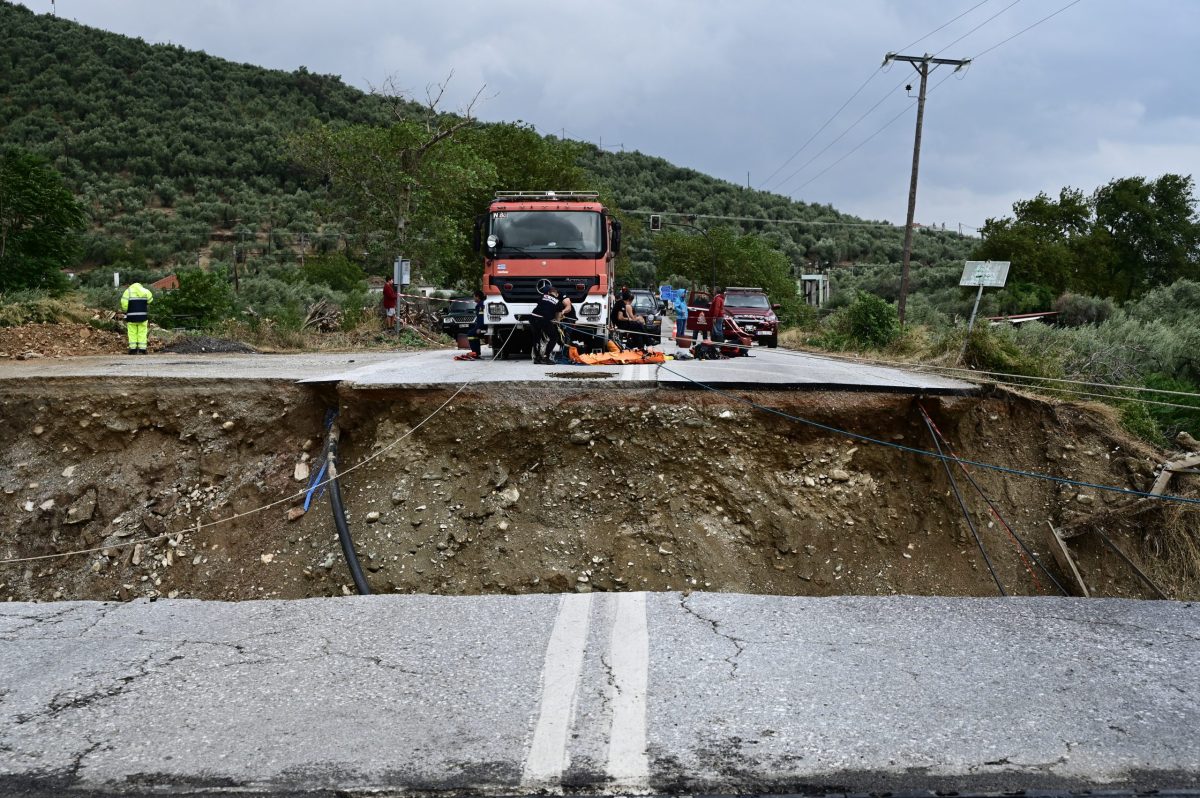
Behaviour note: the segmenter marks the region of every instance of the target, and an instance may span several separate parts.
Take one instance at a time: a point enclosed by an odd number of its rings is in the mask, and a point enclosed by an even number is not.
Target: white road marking
[[[561,597],[557,617],[549,639],[542,674],[542,688],[540,712],[526,759],[522,779],[522,790],[532,791],[559,786],[567,763],[567,745],[582,669],[591,608],[591,594],[568,594]]]
[[[613,712],[608,755],[607,772],[613,788],[630,793],[647,792],[649,788],[649,771],[646,723],[649,658],[649,644],[644,593],[616,593],[617,606],[610,640],[609,659],[613,682]]]

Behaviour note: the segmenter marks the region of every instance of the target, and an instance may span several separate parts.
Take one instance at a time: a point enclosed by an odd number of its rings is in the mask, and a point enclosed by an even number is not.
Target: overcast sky
[[[1193,0],[1082,0],[1008,42],[1001,42],[1069,4],[1071,0],[739,0],[609,0],[605,3],[342,0],[57,0],[57,15],[156,43],[169,42],[237,61],[290,71],[302,65],[367,90],[390,77],[418,97],[453,71],[445,109],[460,109],[486,84],[478,115],[485,120],[525,120],[540,130],[655,155],[733,182],[761,187],[861,216],[904,223],[916,110],[903,85],[918,82],[914,68],[902,62],[878,71],[885,51],[977,59],[964,74],[941,67],[932,74],[926,111],[916,218],[921,223],[978,226],[987,218],[1009,214],[1013,201],[1070,185],[1089,191],[1117,176],[1200,173],[1200,3]],[[865,87],[811,143],[800,149],[866,81]],[[20,0],[36,12],[50,12],[52,0]]]

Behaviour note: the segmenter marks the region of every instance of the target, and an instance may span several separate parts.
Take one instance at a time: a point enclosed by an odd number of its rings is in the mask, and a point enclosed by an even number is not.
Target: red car
[[[725,292],[725,317],[734,319],[741,329],[769,348],[775,348],[778,343],[778,333],[779,323],[775,311],[781,307],[777,304],[771,304],[765,291],[761,288],[747,287],[728,287]]]
[[[762,288],[730,287],[725,290],[725,307],[723,315],[726,320],[726,329],[730,328],[730,319],[745,333],[760,343],[772,348],[778,345],[778,319],[774,312],[781,306],[769,302],[766,292]],[[690,295],[688,301],[689,308],[686,329],[690,332],[711,333],[712,323],[708,310],[711,299],[709,293],[697,292]]]

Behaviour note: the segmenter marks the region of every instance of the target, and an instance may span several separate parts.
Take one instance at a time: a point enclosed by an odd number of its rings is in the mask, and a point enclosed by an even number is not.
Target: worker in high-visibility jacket
[[[138,283],[134,283],[127,288],[121,298],[121,308],[124,313],[127,327],[129,354],[147,354],[148,326],[148,313],[149,305],[153,300],[153,293]]]

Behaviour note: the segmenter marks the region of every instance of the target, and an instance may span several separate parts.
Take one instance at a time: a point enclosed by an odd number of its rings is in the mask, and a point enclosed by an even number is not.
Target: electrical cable
[[[965,39],[1000,16],[1013,7],[1021,2],[1021,0],[1014,0],[1010,4],[1006,6],[998,12],[950,43],[940,48],[937,53],[942,53],[951,47]]]
[[[1200,506],[1200,499],[1170,494],[1160,494],[1050,475],[1039,472],[1027,471],[965,458],[951,457],[927,450],[883,440],[786,413],[701,382],[671,369],[665,365],[659,365],[659,369],[704,389],[762,411],[837,435],[906,452],[920,456],[963,463],[987,470],[1036,479],[1119,494]]]
[[[914,102],[903,109],[860,143],[804,183],[788,193],[794,195],[831,170],[856,152],[906,114],[916,103]]]
[[[886,222],[862,222],[814,221],[795,219],[777,219],[762,217],[748,217],[725,215],[663,211],[618,209],[623,214],[648,216],[652,215],[682,217],[690,219],[708,219],[726,221],[751,222],[816,226],[861,227],[901,230],[904,227]]]
[[[760,184],[758,190],[767,190],[773,178],[780,172],[815,140],[866,87],[885,67],[881,65],[867,77],[867,78],[851,95],[803,144],[765,179]],[[900,48],[896,52],[905,50],[937,33],[981,6],[985,4],[991,0],[982,0],[913,42]],[[849,131],[855,125],[851,125],[842,135]]]
[[[1039,377],[1009,373],[950,366],[928,363],[908,363],[901,361],[893,361],[877,358],[864,358],[833,353],[809,353],[798,350],[790,350],[784,349],[783,353],[825,357],[847,363],[890,366],[908,368],[930,369],[972,375],[983,375],[1019,379],[1036,380],[1118,390],[1126,390],[1138,392],[1146,392],[1200,399],[1200,393],[1107,383],[1101,383],[1065,378]]]
[[[980,0],[982,1],[974,5],[950,20],[927,34],[908,44],[893,51],[898,53],[908,49],[937,33],[981,6],[984,5],[991,0]]]
[[[0,565],[35,561],[100,552],[175,538],[182,535],[184,531],[178,531],[140,539],[116,542],[102,546],[44,555],[4,559],[0,560]],[[477,381],[476,377],[464,382],[455,392],[423,419],[405,433],[375,452],[341,472],[342,475],[349,474],[388,452],[418,430],[454,401],[467,387]],[[187,531],[198,533],[204,529],[231,522],[302,498],[314,487],[328,486],[332,480],[327,477],[323,482],[265,505],[205,523],[198,523]],[[515,332],[514,328],[490,360],[494,362],[508,345]]]
[[[1200,406],[1160,401],[1138,397],[1123,397],[1110,394],[1100,394],[1073,389],[1048,386],[1040,386],[1014,382],[995,380],[988,380],[993,384],[1019,388],[1035,391],[1050,391],[1070,394],[1083,397],[1132,402],[1144,405],[1149,405],[1188,410],[1195,412],[1200,412]]]
[[[880,66],[874,71],[867,78],[837,110],[808,139],[761,183],[758,190],[762,191],[767,190],[771,180],[804,150],[866,87],[880,72],[884,68]]]
[[[1115,390],[1133,390],[1154,391],[1159,389],[1090,383],[1053,378],[1029,377],[1022,375],[1006,375],[999,373],[923,364],[907,364],[902,362],[848,358],[824,353],[817,355],[794,350],[780,349],[777,354],[807,357],[826,357],[840,362],[908,368],[917,367],[935,369],[944,368],[952,371],[974,375],[983,374],[1003,376],[1032,380],[1049,380],[1108,388]],[[988,379],[987,383],[1035,391],[1040,390],[1071,394],[1077,396],[1167,407],[1200,412],[1200,406],[1189,405],[1135,397],[1126,397],[1095,393],[1051,386],[1033,385],[1027,383]],[[635,337],[653,338],[661,343],[661,332],[657,333],[622,330],[623,334]],[[726,340],[719,345],[748,352],[754,348],[753,344],[745,345]],[[1164,390],[1162,392],[1200,399],[1200,394]],[[566,325],[570,329],[582,332],[587,331]]]
[[[959,466],[970,483],[987,505],[992,514],[1007,532],[1019,549],[1018,553],[1039,590],[1046,592],[1030,563],[1029,557],[1065,597],[1070,594],[1041,562],[1025,542],[1005,520],[994,503],[983,490],[966,466],[959,462]],[[918,402],[918,407],[927,423],[946,446],[951,455],[957,458],[956,453],[923,406]]]
[[[950,483],[965,520],[975,540],[990,574],[995,582],[1001,596],[1006,596],[1007,594],[992,564],[988,554],[959,489],[948,462],[944,458],[942,462],[947,477]],[[941,445],[937,438],[927,417],[925,422],[938,453],[942,454]]]
[[[1080,0],[1074,0],[1065,6],[996,44],[984,50],[972,57],[972,61],[992,51],[1052,18],[1082,1]]]
[[[895,96],[896,90],[908,83],[907,77],[885,94],[872,106],[831,141],[821,150],[774,187],[775,192],[782,192],[783,188],[841,139],[862,122],[882,104],[889,99]]]

